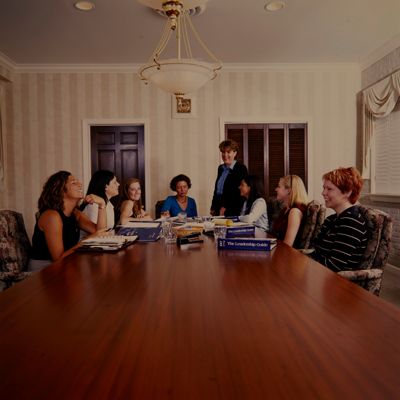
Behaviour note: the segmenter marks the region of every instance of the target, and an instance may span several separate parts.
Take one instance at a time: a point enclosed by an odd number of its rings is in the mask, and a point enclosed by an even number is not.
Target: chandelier
[[[142,80],[152,83],[159,88],[176,96],[177,100],[181,99],[185,94],[194,92],[216,77],[218,71],[222,68],[222,64],[208,48],[199,36],[192,23],[189,16],[189,10],[204,6],[208,0],[137,0],[141,3],[158,11],[162,10],[168,18],[160,40],[157,46],[147,64],[141,67],[139,71],[139,75]],[[201,61],[193,57],[192,52],[189,35],[190,31],[211,62]],[[162,59],[161,56],[168,44],[172,36],[175,36],[177,53],[175,58],[168,58]]]

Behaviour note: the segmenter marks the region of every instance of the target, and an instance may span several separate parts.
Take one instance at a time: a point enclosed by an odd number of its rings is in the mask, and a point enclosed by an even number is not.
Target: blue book
[[[226,233],[226,238],[243,237],[254,237],[255,233],[255,226],[251,225],[247,225],[249,226],[244,226],[228,227]]]
[[[273,249],[277,245],[277,240],[272,238],[218,238],[218,249],[244,250],[269,251]]]
[[[156,241],[159,239],[161,232],[161,223],[157,222],[156,223],[152,222],[151,223],[145,222],[136,222],[130,224],[134,226],[127,225],[121,226],[116,230],[118,235],[131,236],[138,235],[138,242],[151,242]]]

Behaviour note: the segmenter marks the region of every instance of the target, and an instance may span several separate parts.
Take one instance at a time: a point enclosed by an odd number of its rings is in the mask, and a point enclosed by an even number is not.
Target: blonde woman
[[[151,219],[149,213],[145,212],[141,200],[141,189],[140,180],[136,178],[129,178],[125,183],[122,190],[121,203],[119,208],[120,216],[120,222],[122,225],[127,223],[130,219]]]
[[[278,186],[275,190],[277,194],[277,199],[283,202],[283,208],[275,221],[273,221],[271,231],[270,233],[287,244],[292,247],[299,247],[302,232],[305,220],[304,218],[308,202],[309,202],[305,186],[301,178],[296,175],[287,175],[281,178],[280,178]]]

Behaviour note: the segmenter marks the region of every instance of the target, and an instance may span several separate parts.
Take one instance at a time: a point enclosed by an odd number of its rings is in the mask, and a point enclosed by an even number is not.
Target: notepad
[[[92,237],[82,240],[81,245],[77,250],[84,251],[82,250],[101,251],[116,251],[129,245],[136,241],[138,239],[138,235],[134,236],[110,235],[105,236],[96,236]]]

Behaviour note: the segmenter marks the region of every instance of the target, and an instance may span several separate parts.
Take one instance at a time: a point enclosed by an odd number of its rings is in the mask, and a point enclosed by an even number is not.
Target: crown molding
[[[14,69],[14,72],[21,73],[97,73],[95,72],[101,73],[124,72],[134,73],[138,72],[141,64],[17,64]]]
[[[394,37],[389,41],[372,52],[364,58],[360,60],[361,71],[363,71],[371,66],[393,51],[400,47],[400,34]]]
[[[297,70],[307,71],[316,70],[333,70],[344,69],[342,70],[354,69],[360,72],[360,68],[359,63],[349,62],[347,63],[242,63],[231,63],[223,64],[223,69],[221,70],[225,72],[256,71],[279,71],[286,70],[290,71]]]
[[[143,64],[14,64],[12,72],[21,73],[118,73],[137,73]],[[228,72],[277,71],[288,70],[286,71],[305,70],[309,71],[314,70],[344,70],[353,69],[357,71],[361,71],[358,63],[227,63],[223,65],[221,73]]]

